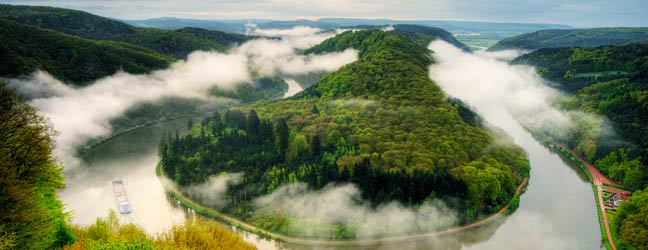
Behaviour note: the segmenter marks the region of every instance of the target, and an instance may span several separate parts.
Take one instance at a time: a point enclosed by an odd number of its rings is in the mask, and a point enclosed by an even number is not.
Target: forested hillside
[[[209,116],[184,135],[170,135],[161,142],[160,153],[165,174],[179,184],[185,186],[204,182],[211,176],[227,173],[244,173],[243,180],[228,191],[232,201],[224,211],[267,229],[293,235],[300,233],[286,231],[291,220],[275,213],[268,215],[254,213],[253,202],[255,197],[270,193],[282,185],[295,182],[304,182],[314,189],[319,189],[332,182],[351,182],[359,186],[363,197],[375,204],[396,200],[409,204],[418,204],[427,199],[441,199],[462,213],[464,221],[468,221],[493,212],[510,202],[517,186],[529,173],[529,166],[524,151],[487,133],[474,114],[457,102],[449,102],[440,88],[427,77],[427,67],[433,62],[427,49],[413,41],[394,34],[375,30],[369,31],[345,32],[310,49],[304,53],[322,53],[354,48],[360,51],[360,59],[328,75],[298,97],[269,103],[262,102]],[[351,225],[336,225],[333,233],[321,237],[344,238],[355,237]]]
[[[123,42],[145,47],[175,58],[183,58],[195,50],[214,50],[223,51],[230,45],[246,41],[248,37],[238,34],[230,34],[222,32],[192,28],[177,30],[163,30],[151,28],[139,28],[114,20],[80,11],[60,8],[35,6],[0,5],[0,18],[12,20],[17,22],[54,30],[67,34],[95,40],[105,40]]]
[[[628,78],[634,82],[648,82],[648,43],[632,43],[621,45],[610,45],[597,47],[583,48],[576,47],[560,48],[550,48],[542,49],[520,56],[512,61],[513,64],[523,64],[535,66],[539,74],[548,79],[558,84],[557,87],[568,92],[575,92],[585,87],[595,83],[624,78]]]
[[[128,44],[108,41],[96,41],[85,39],[6,20],[0,18],[0,75],[6,77],[14,77],[31,74],[38,69],[43,70],[64,81],[78,85],[83,85],[93,80],[116,73],[119,69],[131,73],[145,73],[155,69],[165,68],[174,60],[148,49]]]
[[[393,30],[387,32],[397,34],[400,36],[411,40],[424,47],[427,47],[432,40],[440,39],[449,43],[465,51],[470,51],[469,47],[458,40],[457,40],[453,34],[441,28],[418,25],[404,24],[399,24],[395,25],[389,26],[365,25],[353,26],[349,28],[370,29],[381,29],[387,27],[393,27]]]
[[[488,49],[490,51],[504,50],[508,49],[533,50],[544,48],[573,47],[590,47],[613,44],[621,44],[633,42],[641,42],[648,41],[648,28],[594,28],[590,29],[553,29],[543,30],[511,37],[500,41],[495,45]]]
[[[557,106],[564,110],[573,111],[583,111],[601,116],[607,120],[602,123],[590,121],[579,117],[577,124],[578,128],[560,139],[568,146],[576,149],[592,162],[605,174],[632,190],[644,189],[648,184],[648,122],[648,52],[648,43],[632,43],[620,45],[608,45],[591,48],[557,48],[541,49],[517,58],[512,63],[531,65],[537,67],[537,72],[554,83],[556,87],[565,91],[571,95],[557,101]]]

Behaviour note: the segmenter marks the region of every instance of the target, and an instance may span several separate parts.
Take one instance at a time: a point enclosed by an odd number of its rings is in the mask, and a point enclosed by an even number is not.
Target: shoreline
[[[257,235],[275,240],[293,244],[308,246],[330,246],[334,247],[369,246],[384,244],[394,244],[409,241],[418,241],[448,235],[465,231],[487,224],[500,217],[508,215],[509,208],[512,202],[520,197],[524,188],[528,182],[529,177],[525,177],[519,185],[513,198],[503,207],[495,213],[487,217],[465,225],[424,233],[411,235],[393,236],[365,239],[343,240],[337,240],[315,239],[294,237],[268,231],[257,227],[202,205],[185,196],[174,186],[165,185],[166,191],[184,206],[193,210],[197,213],[210,218],[215,219],[235,227]],[[155,172],[158,178],[164,178],[161,163],[157,163]]]

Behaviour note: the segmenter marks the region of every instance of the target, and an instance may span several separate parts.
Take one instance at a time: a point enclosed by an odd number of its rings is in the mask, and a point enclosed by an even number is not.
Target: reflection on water
[[[73,223],[88,224],[94,222],[97,217],[105,217],[110,209],[117,210],[112,189],[111,179],[115,177],[123,178],[127,193],[134,211],[128,215],[120,216],[124,221],[133,222],[141,226],[148,232],[155,233],[162,231],[174,223],[183,222],[184,216],[182,210],[171,206],[166,197],[163,187],[155,174],[155,166],[158,160],[157,153],[157,146],[162,134],[166,131],[182,130],[186,128],[186,120],[182,119],[174,121],[162,123],[133,131],[112,139],[87,152],[82,158],[83,166],[66,170],[66,189],[59,194],[67,209],[73,211]]]
[[[514,137],[516,143],[525,148],[529,154],[532,166],[528,189],[522,196],[519,209],[512,215],[489,224],[463,233],[420,241],[365,247],[343,247],[343,249],[398,249],[402,250],[415,249],[600,249],[600,233],[593,193],[590,186],[578,169],[565,163],[560,157],[538,143],[516,123],[511,123],[505,130]],[[84,166],[66,171],[67,188],[59,194],[68,209],[74,212],[74,222],[84,224],[92,223],[97,217],[106,216],[108,209],[115,209],[115,203],[110,180],[116,176],[124,179],[129,198],[133,205],[133,214],[121,216],[125,221],[133,222],[141,226],[150,233],[157,233],[167,228],[174,223],[182,222],[186,216],[195,216],[195,214],[182,207],[175,200],[168,198],[161,183],[155,175],[156,153],[159,139],[164,132],[185,129],[186,119],[181,119],[136,130],[108,141],[87,153],[83,158]],[[298,246],[261,238],[251,233],[241,232],[245,240],[256,245],[260,249],[342,249],[338,247]]]

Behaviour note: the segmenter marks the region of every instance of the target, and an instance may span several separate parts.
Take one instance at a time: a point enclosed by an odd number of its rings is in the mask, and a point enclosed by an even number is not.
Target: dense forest
[[[0,76],[13,77],[31,74],[38,69],[43,70],[64,81],[77,85],[84,85],[93,80],[113,74],[119,70],[123,70],[130,73],[145,73],[153,70],[167,67],[173,60],[152,50],[130,44],[108,41],[94,41],[18,23],[0,18]]]
[[[351,47],[359,50],[360,59],[326,76],[316,84],[294,98],[272,102],[262,102],[210,115],[184,135],[171,134],[160,143],[160,154],[165,174],[181,186],[203,183],[211,176],[227,173],[244,173],[243,180],[228,192],[232,202],[223,211],[262,227],[283,233],[290,219],[272,213],[269,218],[252,212],[254,197],[270,193],[283,184],[305,181],[314,190],[336,182],[352,182],[360,188],[363,198],[377,205],[386,201],[397,200],[410,205],[418,204],[427,199],[440,199],[462,212],[465,222],[493,212],[510,202],[517,186],[529,172],[529,165],[524,152],[504,138],[495,138],[476,122],[480,119],[460,102],[447,100],[440,88],[427,77],[427,67],[433,62],[427,49],[408,39],[391,33],[373,30],[367,31],[345,32],[310,49],[304,53],[320,53],[344,50]],[[353,230],[337,230],[335,234],[322,236],[332,238],[353,238]]]
[[[513,64],[523,64],[535,66],[539,74],[557,84],[554,86],[569,93],[573,93],[595,83],[624,78],[628,78],[634,82],[648,82],[648,43],[631,43],[621,45],[613,45],[585,48],[574,47],[562,48],[550,48],[542,49],[520,56],[512,61]]]
[[[379,29],[387,27],[392,27],[393,29],[386,32],[396,34],[400,36],[411,40],[424,47],[427,47],[433,40],[440,39],[449,43],[465,51],[471,51],[468,46],[460,41],[451,33],[441,28],[417,25],[405,24],[399,24],[395,25],[389,26],[365,25],[351,26],[352,29],[365,29],[369,30],[374,29]]]
[[[165,30],[135,27],[121,22],[81,11],[51,7],[34,6],[0,5],[0,18],[11,20],[21,23],[37,26],[45,29],[49,29],[70,35],[96,40],[104,40],[128,43],[153,50],[165,55],[183,60],[190,53],[197,50],[211,50],[224,51],[228,46],[246,41],[248,37],[238,34],[230,34],[218,31],[206,30],[195,28],[188,28],[177,30]]]
[[[643,42],[648,41],[648,28],[638,28],[602,28],[580,29],[547,29],[515,36],[500,41],[495,45],[488,49],[490,51],[504,50],[508,49],[531,50],[535,50],[543,48],[574,47],[590,47],[613,44],[621,44],[633,42]]]

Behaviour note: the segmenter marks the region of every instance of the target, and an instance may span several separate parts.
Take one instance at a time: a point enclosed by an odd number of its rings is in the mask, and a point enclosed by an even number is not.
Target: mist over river
[[[333,247],[299,246],[263,239],[253,234],[243,232],[244,239],[262,249],[459,249],[602,249],[600,232],[593,192],[584,174],[577,167],[570,164],[535,140],[529,133],[520,126],[507,107],[482,103],[473,97],[471,92],[480,90],[462,87],[463,94],[452,88],[455,81],[444,76],[432,75],[433,79],[450,95],[458,97],[475,107],[477,112],[489,122],[501,128],[513,137],[514,141],[528,152],[531,165],[531,174],[526,192],[522,194],[519,208],[511,215],[484,226],[453,235],[394,245],[359,247]],[[116,209],[110,180],[115,177],[123,178],[129,198],[133,206],[133,214],[120,216],[124,221],[136,223],[150,233],[155,234],[164,230],[174,223],[181,223],[188,216],[196,216],[165,194],[163,183],[155,175],[155,166],[158,160],[157,149],[160,137],[166,132],[183,131],[187,125],[186,118],[160,123],[128,132],[96,146],[81,157],[81,165],[76,168],[67,169],[65,173],[67,187],[59,193],[67,209],[73,213],[73,222],[83,224],[93,223],[97,217],[106,216],[109,209]],[[440,45],[435,47],[435,56],[440,59],[439,65],[432,67],[431,72],[437,67],[450,70],[458,65],[447,60],[461,59],[455,52]],[[493,64],[495,70],[512,70],[503,63],[477,55],[468,55],[468,60],[487,60],[480,62]],[[476,69],[476,78],[497,77],[492,75],[481,75]],[[463,72],[480,65],[464,65]]]

